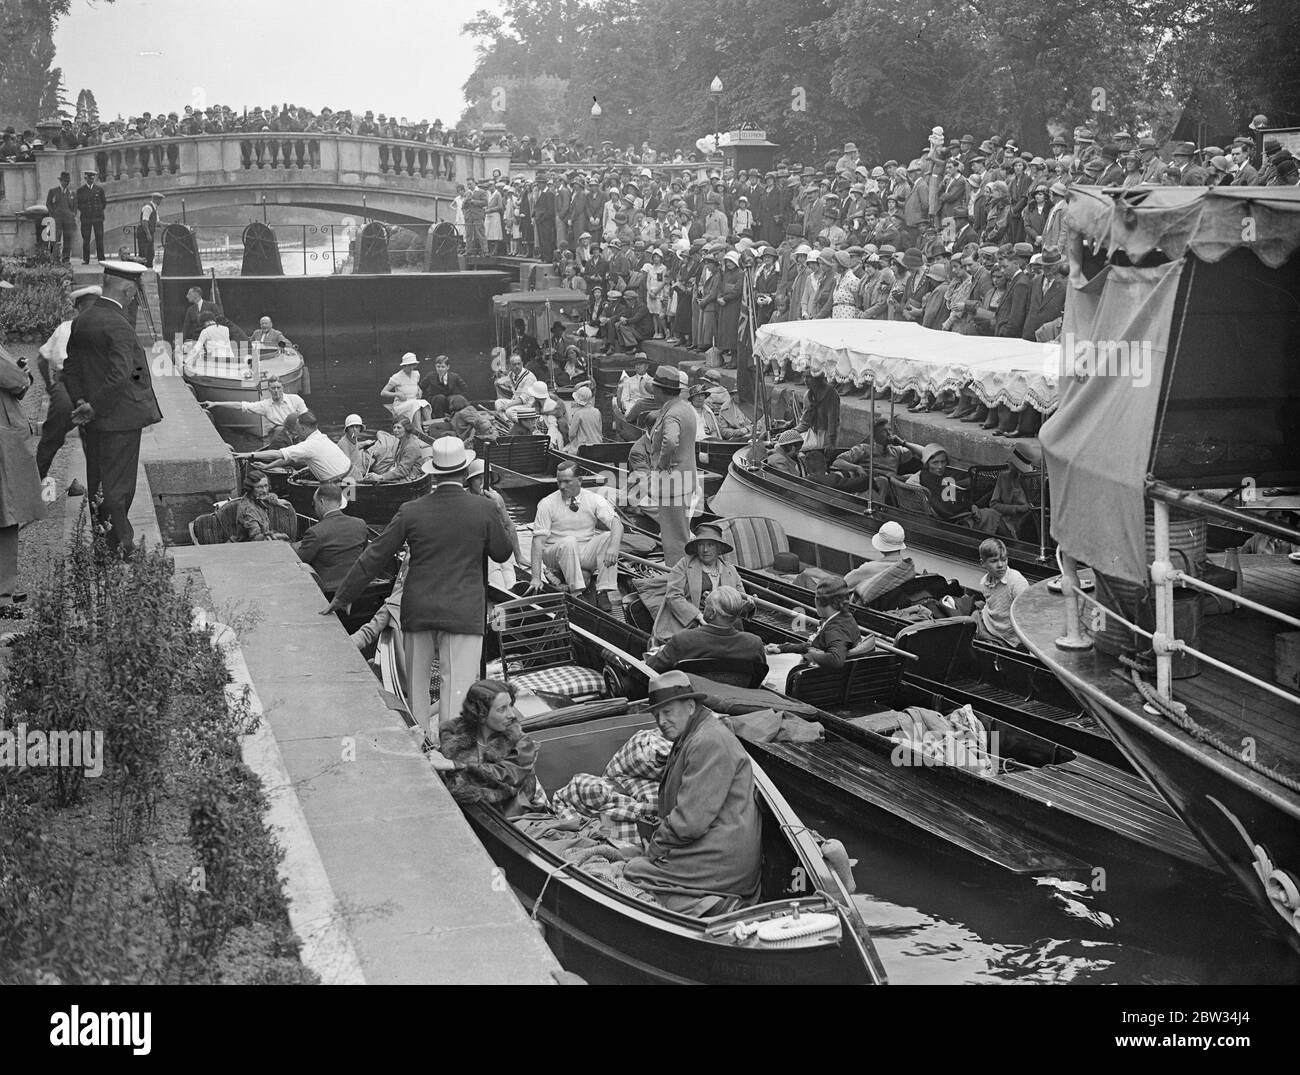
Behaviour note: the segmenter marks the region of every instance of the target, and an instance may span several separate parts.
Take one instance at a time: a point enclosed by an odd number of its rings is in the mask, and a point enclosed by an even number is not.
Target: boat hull
[[[869,515],[867,500],[797,478],[774,473],[769,469],[755,470],[733,458],[720,491],[710,502],[711,509],[720,516],[762,515],[779,523],[790,537],[852,551],[861,550],[885,522],[896,521],[905,527],[909,552],[919,570],[954,578],[965,586],[976,588],[983,576],[978,557],[978,544],[988,535],[885,505],[874,504]],[[1032,582],[1057,574],[1053,565],[1020,543],[1007,541],[1011,564]]]
[[[1088,712],[1106,728],[1138,770],[1153,785],[1290,946],[1300,953],[1300,901],[1286,898],[1300,877],[1300,797],[1279,787],[1277,791],[1260,786],[1259,777],[1241,765],[1205,747],[1174,726],[1125,707],[1079,678],[1030,641],[1031,645]]]

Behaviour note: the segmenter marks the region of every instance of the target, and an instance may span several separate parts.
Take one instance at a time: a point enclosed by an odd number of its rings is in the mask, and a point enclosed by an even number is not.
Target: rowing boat
[[[493,805],[462,805],[468,820],[526,909],[543,925],[549,944],[566,967],[580,966],[590,979],[683,984],[883,984],[887,977],[867,929],[842,880],[825,859],[821,841],[806,826],[756,762],[754,766],[755,789],[763,824],[761,893],[756,903],[713,917],[691,917],[638,898],[595,875],[584,872],[541,840],[528,835]],[[556,790],[577,772],[600,772],[613,753],[638,731],[655,726],[644,704],[606,697],[585,704],[548,706],[539,702],[523,725],[540,746],[537,774],[544,788]],[[593,635],[568,624],[566,599],[555,594],[506,602],[493,613],[521,631],[556,631],[573,642],[572,656],[590,670],[618,657]],[[390,628],[377,651],[385,686],[403,708],[400,638]],[[557,667],[555,657],[534,660],[527,670],[540,673]]]

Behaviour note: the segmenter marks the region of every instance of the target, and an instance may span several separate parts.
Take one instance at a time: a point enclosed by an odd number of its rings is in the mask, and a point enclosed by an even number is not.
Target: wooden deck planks
[[[766,743],[760,749],[790,766],[817,773],[844,792],[1017,874],[1040,874],[1087,870],[1085,863],[1021,830],[994,817],[972,815],[968,807],[951,802],[906,769],[893,766],[887,757],[840,739],[810,743]]]

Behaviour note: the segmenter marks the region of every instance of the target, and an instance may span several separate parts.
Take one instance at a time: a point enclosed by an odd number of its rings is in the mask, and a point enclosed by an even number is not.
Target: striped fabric
[[[739,517],[721,521],[719,525],[726,540],[734,546],[734,552],[727,557],[739,567],[754,569],[765,569],[771,567],[777,553],[789,551],[789,544],[782,526],[773,520],[761,517]]]

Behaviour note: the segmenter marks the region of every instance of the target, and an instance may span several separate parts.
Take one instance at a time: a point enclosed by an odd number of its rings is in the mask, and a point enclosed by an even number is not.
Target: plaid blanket
[[[517,688],[537,694],[551,694],[573,699],[588,696],[601,696],[604,692],[604,681],[602,673],[577,665],[562,665],[555,667],[526,672],[512,677],[512,682]]]
[[[659,784],[672,744],[656,730],[644,729],[634,734],[612,757],[603,776],[578,774],[552,796],[552,806],[559,818],[598,817],[604,820],[606,831],[615,842],[637,844],[640,840],[636,824],[637,819],[653,816],[657,809]]]

